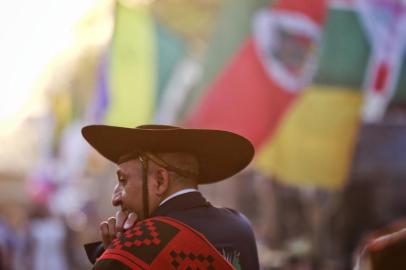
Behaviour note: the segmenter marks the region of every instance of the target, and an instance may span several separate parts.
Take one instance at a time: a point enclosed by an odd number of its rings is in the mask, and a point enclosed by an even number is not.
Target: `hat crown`
[[[141,125],[136,127],[136,129],[144,129],[161,130],[177,129],[181,129],[180,127],[168,125],[164,125],[148,124],[144,124],[146,125]]]

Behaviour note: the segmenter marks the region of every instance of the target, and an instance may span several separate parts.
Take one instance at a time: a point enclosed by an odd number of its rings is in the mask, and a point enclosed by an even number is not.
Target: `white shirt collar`
[[[163,205],[164,203],[173,198],[180,195],[187,193],[194,192],[198,192],[198,190],[193,188],[186,188],[188,189],[183,189],[176,192],[172,194],[166,198],[161,202],[160,202],[159,206]]]

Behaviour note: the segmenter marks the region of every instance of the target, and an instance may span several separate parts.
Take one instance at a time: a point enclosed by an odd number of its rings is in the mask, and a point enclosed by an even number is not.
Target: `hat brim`
[[[251,161],[254,155],[254,149],[252,145],[248,140],[241,136],[231,132],[219,130],[197,129],[170,128],[160,129],[136,128],[128,128],[103,125],[91,125],[83,128],[82,133],[83,137],[103,156],[116,164],[122,156],[134,151],[145,151],[158,153],[171,152],[185,152],[194,154],[197,158],[199,163],[199,173],[198,180],[199,184],[211,183],[225,179],[234,175],[246,167]]]

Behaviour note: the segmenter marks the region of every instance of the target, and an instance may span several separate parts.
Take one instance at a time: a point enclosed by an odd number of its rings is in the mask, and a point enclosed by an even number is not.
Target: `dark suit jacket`
[[[200,232],[224,255],[229,258],[233,257],[238,259],[242,270],[258,270],[259,266],[257,250],[254,235],[250,223],[244,215],[234,210],[226,208],[217,208],[213,206],[202,196],[200,192],[192,192],[177,196],[171,199],[158,208],[151,216],[166,216],[176,219]],[[101,255],[104,250],[100,242],[85,245],[86,251],[90,260],[94,263],[97,257]]]

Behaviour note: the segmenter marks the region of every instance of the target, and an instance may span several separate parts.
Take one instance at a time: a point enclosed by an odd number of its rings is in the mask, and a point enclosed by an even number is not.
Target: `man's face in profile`
[[[123,211],[130,212],[135,212],[141,218],[143,214],[142,189],[142,166],[140,160],[136,159],[133,159],[122,163],[118,165],[117,176],[117,183],[113,191],[112,198],[112,202],[113,206],[120,206]]]

